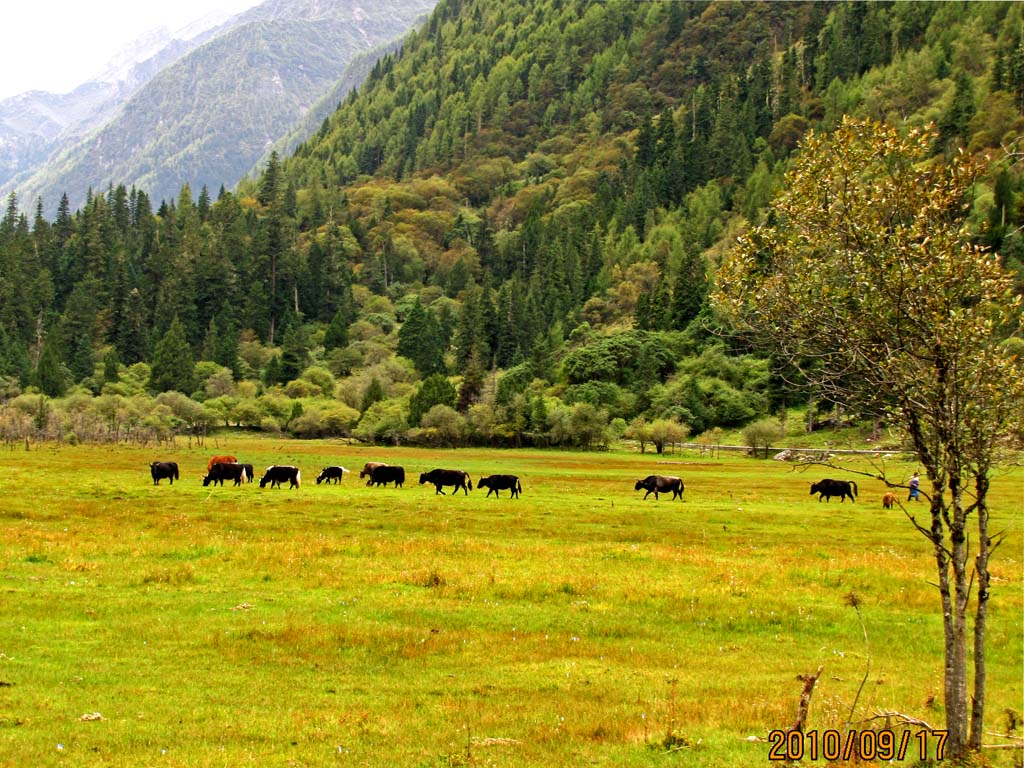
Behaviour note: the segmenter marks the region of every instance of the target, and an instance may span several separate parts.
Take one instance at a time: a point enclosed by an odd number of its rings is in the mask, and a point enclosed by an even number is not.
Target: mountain
[[[366,80],[378,60],[399,50],[403,43],[403,38],[395,38],[391,42],[354,57],[341,78],[336,81],[329,91],[316,102],[290,131],[271,144],[246,175],[255,178],[266,166],[270,155],[275,152],[282,157],[292,154],[298,145],[324,128],[331,115],[340,108],[343,101]]]
[[[215,12],[176,30],[160,26],[126,46],[109,61],[102,71],[66,94],[55,94],[37,90],[24,93],[0,101],[0,188],[5,190],[32,174],[55,150],[72,145],[109,120],[120,106],[161,70],[209,39],[230,17],[221,12]]]
[[[156,199],[174,198],[185,183],[194,188],[232,186],[255,164],[273,142],[291,131],[307,111],[335,85],[354,56],[396,38],[433,7],[434,0],[394,0],[363,6],[355,0],[272,0],[238,15],[212,32],[209,39],[154,75],[125,102],[111,120],[80,141],[55,153],[32,175],[7,184],[23,201],[43,197],[46,212],[54,211],[62,193],[66,193],[73,208],[82,204],[89,189],[101,190],[114,183],[137,187]]]

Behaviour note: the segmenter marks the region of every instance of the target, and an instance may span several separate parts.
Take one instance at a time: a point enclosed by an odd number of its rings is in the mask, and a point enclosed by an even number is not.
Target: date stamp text
[[[889,729],[875,730],[849,730],[844,733],[831,729],[822,731],[810,730],[805,732],[774,730],[769,733],[769,760],[776,761],[823,760],[828,761],[875,760],[903,760],[907,758],[926,761],[933,752],[937,759],[942,760],[948,732],[943,730],[921,730],[913,734],[908,730],[897,732]]]

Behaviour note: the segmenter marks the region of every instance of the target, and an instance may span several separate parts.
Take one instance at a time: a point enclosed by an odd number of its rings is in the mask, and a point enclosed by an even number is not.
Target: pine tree
[[[285,382],[297,379],[308,365],[309,353],[308,335],[305,328],[298,319],[294,317],[286,326],[281,349],[281,380]]]
[[[278,154],[275,149],[271,154],[259,182],[257,199],[260,204],[267,207],[276,202],[281,191],[281,168]]]
[[[478,400],[483,388],[485,372],[479,351],[474,350],[463,371],[456,407],[459,412],[466,413],[471,405]]]
[[[240,375],[239,356],[239,336],[237,324],[224,312],[218,325],[222,330],[219,334],[219,342],[213,360],[219,364],[231,369],[236,378]]]
[[[376,377],[372,377],[363,394],[360,405],[360,412],[364,413],[375,403],[384,400],[386,395],[382,384]]]
[[[100,291],[98,287],[99,281],[90,277],[77,284],[71,293],[61,323],[61,335],[63,354],[73,379],[77,382],[92,376],[95,371],[95,351],[94,347],[97,325],[97,313],[99,309],[96,298]]]
[[[704,257],[694,247],[688,247],[680,264],[674,285],[671,306],[671,324],[674,328],[682,330],[698,315],[707,300],[708,288]]]
[[[419,426],[422,417],[435,405],[445,405],[452,408],[456,405],[457,394],[455,388],[443,374],[434,374],[427,377],[410,399],[408,421],[411,426]]]
[[[345,308],[339,308],[327,329],[323,340],[324,348],[327,351],[348,346],[348,331],[347,312]]]
[[[103,362],[103,381],[106,383],[117,383],[120,379],[120,374],[119,369],[120,361],[116,349],[111,349],[104,355]]]
[[[203,340],[200,352],[200,359],[204,361],[211,361],[215,360],[220,343],[216,319],[211,317]]]
[[[38,388],[42,393],[51,397],[62,397],[68,386],[67,377],[59,356],[57,340],[51,337],[45,342],[37,365],[30,377],[30,384]]]
[[[423,306],[418,296],[416,301],[398,332],[398,354],[411,360],[421,376],[427,376],[444,370],[443,356],[445,347],[440,325],[431,311]]]
[[[275,386],[283,381],[282,364],[280,355],[273,355],[264,368],[262,379],[264,383],[267,387]]]
[[[156,345],[153,356],[150,383],[150,388],[158,392],[169,391],[177,391],[187,394],[191,393],[194,385],[194,359],[186,338],[184,326],[176,315],[168,330]]]
[[[141,291],[137,288],[132,288],[124,299],[119,315],[121,319],[115,330],[116,337],[115,344],[123,361],[129,365],[148,359],[150,347],[149,320],[149,311]]]
[[[201,221],[204,222],[208,219],[210,213],[211,203],[211,198],[207,186],[204,184],[201,189],[197,205],[198,212],[200,216]]]
[[[958,139],[964,144],[970,136],[968,125],[975,113],[973,81],[966,72],[958,71],[954,81],[955,85],[953,99],[949,107],[939,122],[939,143],[946,144]]]

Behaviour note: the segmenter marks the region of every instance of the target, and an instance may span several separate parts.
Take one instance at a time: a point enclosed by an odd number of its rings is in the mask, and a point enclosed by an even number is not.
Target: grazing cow
[[[471,479],[468,473],[461,470],[435,469],[427,473],[421,473],[419,481],[420,486],[426,483],[435,485],[435,494],[447,495],[442,491],[443,486],[454,486],[454,494],[460,487],[467,496],[469,491],[473,489]]]
[[[479,489],[488,488],[487,498],[493,492],[498,499],[500,495],[499,491],[504,489],[511,490],[511,498],[517,498],[521,492],[522,488],[518,477],[511,475],[492,475],[480,479],[477,485]]]
[[[891,509],[896,501],[896,494],[892,492],[888,492],[884,494],[882,501],[883,508],[887,509]]]
[[[288,465],[273,465],[268,467],[264,475],[259,482],[260,487],[263,488],[269,483],[271,488],[276,487],[280,487],[281,482],[288,481],[290,484],[289,488],[299,488],[301,477],[300,471],[297,467]]]
[[[857,487],[855,482],[829,479],[824,479],[816,483],[811,484],[810,489],[810,495],[819,494],[819,502],[824,498],[829,501],[832,496],[840,496],[841,502],[845,502],[845,497],[848,495],[852,503],[857,493]]]
[[[246,463],[241,465],[246,469],[247,483],[252,483],[254,479],[254,470],[253,465],[249,463]]]
[[[325,481],[329,484],[333,480],[337,485],[343,478],[343,474],[347,471],[344,467],[336,466],[329,466],[323,468],[320,474],[315,480],[318,485]]]
[[[152,478],[155,485],[158,485],[161,479],[169,479],[171,485],[173,485],[174,480],[179,478],[179,474],[178,465],[173,462],[154,462],[150,464]]]
[[[405,479],[404,467],[382,464],[371,469],[370,477],[370,484],[376,487],[382,485],[386,486],[393,481],[396,488],[403,487]]]
[[[366,462],[359,474],[359,479],[368,478],[366,483],[367,487],[373,484],[372,474],[374,469],[379,467],[388,466],[384,463],[378,462]]]
[[[243,482],[247,482],[249,479],[248,472],[245,465],[237,463],[224,463],[223,462],[212,465],[203,480],[203,487],[213,484],[223,486],[224,480],[233,480],[235,486],[239,486]]]
[[[677,498],[682,499],[682,495],[684,490],[684,484],[681,478],[674,476],[664,476],[652,475],[640,480],[636,481],[634,489],[637,490],[646,489],[644,500],[653,492],[657,501],[660,493],[665,493],[672,492],[672,496],[673,500]]]
[[[208,472],[212,469],[214,465],[222,463],[237,463],[237,458],[229,455],[225,455],[223,456],[215,456],[210,459],[208,463]]]

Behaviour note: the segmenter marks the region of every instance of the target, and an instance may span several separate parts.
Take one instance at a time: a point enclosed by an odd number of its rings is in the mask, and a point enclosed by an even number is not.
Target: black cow
[[[829,501],[832,496],[839,496],[843,503],[847,495],[853,502],[857,493],[857,487],[855,482],[851,481],[824,479],[816,483],[812,483],[810,487],[810,495],[819,494],[819,502],[824,498]]]
[[[169,479],[171,485],[173,485],[174,480],[179,478],[179,472],[178,465],[173,462],[154,462],[150,464],[152,478],[155,485],[158,485],[161,479]]]
[[[223,486],[224,480],[233,480],[236,487],[243,482],[247,482],[249,478],[245,465],[237,463],[218,463],[211,466],[208,473],[203,479],[203,486],[209,486],[211,483]]]
[[[403,487],[405,479],[405,472],[403,467],[383,464],[370,469],[370,483],[376,487],[382,485],[386,486],[393,481],[396,488]]]
[[[673,500],[677,498],[682,499],[682,495],[684,490],[684,484],[681,478],[673,476],[664,476],[652,475],[640,480],[636,481],[634,489],[637,490],[646,489],[644,500],[653,492],[657,501],[660,493],[667,493],[671,491]]]
[[[248,483],[252,483],[254,479],[254,469],[252,463],[246,463],[241,465],[245,468]]]
[[[343,474],[347,471],[344,467],[336,466],[329,466],[323,468],[320,474],[315,480],[318,485],[325,481],[329,484],[333,480],[337,485],[343,478]]]
[[[366,462],[359,474],[359,479],[368,478],[365,485],[369,486],[374,484],[372,477],[373,470],[379,467],[388,466],[384,463],[376,462]]]
[[[521,492],[522,488],[518,477],[511,475],[493,475],[481,478],[477,484],[479,489],[488,488],[487,498],[493,492],[497,498],[500,496],[499,491],[504,489],[511,490],[511,498],[517,498]]]
[[[280,487],[281,482],[288,481],[290,484],[290,488],[300,488],[301,475],[300,471],[297,467],[288,465],[271,465],[266,471],[259,484],[262,489],[269,483],[271,488]]]
[[[469,474],[461,470],[435,469],[427,473],[421,473],[419,481],[420,486],[426,483],[435,485],[435,494],[446,495],[442,489],[443,486],[454,486],[455,494],[460,487],[467,496],[469,490],[474,489]]]

